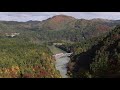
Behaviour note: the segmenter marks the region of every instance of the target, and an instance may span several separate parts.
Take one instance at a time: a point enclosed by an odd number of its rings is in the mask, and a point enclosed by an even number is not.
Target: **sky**
[[[62,15],[60,14],[65,15],[72,16],[78,19],[87,19],[100,18],[105,19],[116,20],[120,20],[120,12],[0,12],[0,20],[3,21],[16,21],[23,22],[31,20],[36,21],[41,21],[56,15]]]

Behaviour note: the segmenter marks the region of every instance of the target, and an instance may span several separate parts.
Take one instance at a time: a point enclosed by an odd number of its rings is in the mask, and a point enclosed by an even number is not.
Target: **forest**
[[[70,44],[58,45],[56,46],[68,52],[73,52],[73,55],[71,56],[71,60],[68,64],[68,73],[71,77],[76,78],[116,78],[120,77],[120,26],[116,26],[116,28],[112,30],[112,31],[107,34],[100,37],[98,37],[82,42],[78,43]]]
[[[59,73],[60,72],[56,70],[54,64],[55,60],[52,56],[52,54],[46,46],[42,45],[34,44],[28,41],[28,39],[22,39],[18,37],[13,38],[5,37],[7,38],[3,37],[5,38],[0,38],[0,77],[3,78],[59,78],[61,77]]]
[[[59,71],[55,69],[55,58],[53,58],[53,54],[48,47],[49,45],[53,45],[53,43],[64,43],[61,45],[54,45],[57,47],[67,52],[72,52],[74,53],[70,56],[70,60],[71,59],[67,65],[67,74],[72,78],[109,78],[120,77],[120,26],[120,22],[116,20],[93,19],[89,20],[83,19],[78,19],[68,16],[63,15],[59,15],[53,17],[46,20],[40,21],[16,22],[18,21],[0,21],[0,78],[62,78]]]

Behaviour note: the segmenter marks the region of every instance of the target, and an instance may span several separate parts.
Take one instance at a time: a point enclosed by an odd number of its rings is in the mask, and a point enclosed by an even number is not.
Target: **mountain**
[[[111,77],[120,77],[120,26],[117,26],[113,29],[107,34],[101,37],[91,38],[93,39],[83,42],[77,43],[72,45],[68,44],[67,45],[59,46],[58,47],[64,50],[71,52],[73,52],[73,54],[69,63],[68,64],[68,71],[72,78],[73,77],[78,78],[91,77],[98,78],[104,77],[102,78]]]
[[[96,18],[98,19],[85,20],[87,19],[77,19],[73,17],[64,15],[56,15],[58,16],[54,16],[46,20],[41,21],[41,23],[37,23],[35,27],[35,29],[37,29],[39,31],[43,30],[49,33],[48,38],[50,38],[49,35],[50,35],[52,31],[53,32],[51,36],[51,37],[54,36],[56,37],[50,39],[50,40],[53,39],[53,40],[58,38],[58,40],[66,40],[79,41],[90,38],[99,36],[103,34],[107,33],[113,28],[120,23],[117,23],[111,20]],[[55,33],[59,33],[59,35],[57,34]],[[64,31],[64,35],[63,33]],[[44,33],[45,35],[45,32]],[[53,34],[54,33],[56,34]]]
[[[95,56],[96,57],[92,60],[94,60],[91,65],[91,71],[94,77],[120,77],[120,26],[115,26],[117,27],[113,30],[104,38],[103,39],[99,44],[98,42],[99,46],[101,43],[100,49],[97,50]]]
[[[58,41],[62,40],[69,41],[77,42],[85,40],[91,38],[99,36],[107,33],[113,28],[117,25],[120,24],[119,21],[120,20],[112,20],[100,19],[100,18],[88,20],[84,19],[77,19],[73,17],[64,15],[57,15],[42,21],[29,21],[25,22],[9,21],[0,21],[0,33],[16,32],[21,33],[22,37],[30,37],[35,39],[35,38],[40,41],[54,41],[58,40]]]
[[[87,27],[89,30],[89,26],[91,28],[98,29],[98,30],[102,28],[100,27],[104,27],[101,29],[105,29],[103,31],[106,29],[109,30],[113,25],[112,26],[112,22],[111,20],[103,19],[98,19],[100,18],[88,20],[84,19],[77,19],[73,17],[64,15],[58,15],[54,16],[46,20],[42,21],[42,24],[38,25],[41,26],[41,29],[50,30],[65,30],[63,29],[69,30],[67,29],[71,30],[75,30],[79,28],[79,29],[83,29],[84,27],[85,31]]]
[[[74,22],[76,19],[74,17],[63,15],[59,15],[55,16],[51,17],[53,18],[48,18],[48,19],[43,21],[42,24],[42,29],[49,30],[61,30],[66,29],[66,27],[69,23],[70,22]]]

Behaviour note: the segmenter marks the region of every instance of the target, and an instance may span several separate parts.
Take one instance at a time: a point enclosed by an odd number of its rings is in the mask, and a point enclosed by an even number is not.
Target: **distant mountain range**
[[[73,33],[77,33],[79,35],[76,37],[71,36],[73,37],[71,38],[79,38],[86,37],[86,38],[98,36],[107,32],[108,32],[117,25],[119,25],[120,24],[120,20],[114,20],[100,19],[100,18],[88,20],[84,19],[77,19],[73,17],[64,15],[58,15],[54,16],[45,20],[41,21],[29,21],[25,22],[9,21],[0,21],[0,33],[7,32],[7,33],[10,32],[19,32],[17,33],[27,30],[30,32],[31,31],[49,31],[47,32],[51,31],[56,32],[56,31],[60,32],[61,31],[65,32],[65,30],[68,34],[70,31],[71,35]],[[70,35],[66,37],[70,38],[68,37],[70,37]],[[54,37],[54,38],[58,38],[56,37],[58,36]],[[75,35],[77,34],[73,34]],[[64,35],[63,36],[64,38]],[[49,36],[48,37],[49,39]]]
[[[57,16],[53,16],[52,18],[45,19],[47,20],[39,21],[32,21],[32,20],[25,22],[9,21],[0,21],[0,23],[2,23],[8,25],[17,25],[17,26],[21,25],[19,26],[23,25],[23,27],[27,27],[28,26],[32,28],[34,28],[30,26],[33,26],[37,28],[51,30],[62,30],[68,28],[68,27],[72,29],[75,29],[79,27],[83,27],[91,25],[91,26],[93,25],[97,26],[95,25],[102,25],[104,27],[111,27],[115,25],[120,23],[120,20],[112,20],[102,19],[98,18],[89,20],[83,19],[77,19],[73,17],[64,15],[55,15]],[[100,26],[96,27],[96,28],[100,28],[98,27]]]

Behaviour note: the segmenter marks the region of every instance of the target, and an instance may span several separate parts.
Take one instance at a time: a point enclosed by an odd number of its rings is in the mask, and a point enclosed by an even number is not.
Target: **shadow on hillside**
[[[93,46],[92,48],[85,52],[79,54],[73,57],[72,58],[71,60],[75,59],[73,60],[76,60],[72,62],[75,62],[74,69],[74,70],[72,71],[77,72],[82,69],[89,70],[90,68],[90,64],[92,63],[93,59],[95,56],[97,50],[100,49],[103,44],[103,42],[99,42],[99,44]]]

